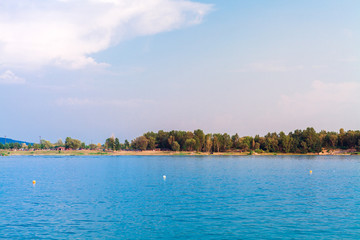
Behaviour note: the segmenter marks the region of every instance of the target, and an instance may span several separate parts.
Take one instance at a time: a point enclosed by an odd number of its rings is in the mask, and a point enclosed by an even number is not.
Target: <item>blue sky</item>
[[[133,138],[147,131],[169,130],[176,129],[187,130],[202,129],[207,132],[216,132],[245,135],[265,134],[269,131],[290,131],[312,126],[318,130],[359,129],[360,115],[358,108],[360,101],[360,17],[358,13],[360,2],[356,0],[333,1],[329,0],[303,1],[267,0],[242,1],[122,0],[64,0],[34,1],[17,0],[13,1],[0,1],[0,135],[28,141],[37,141],[39,137],[53,141],[71,136],[87,142],[102,142],[113,134],[121,140]]]

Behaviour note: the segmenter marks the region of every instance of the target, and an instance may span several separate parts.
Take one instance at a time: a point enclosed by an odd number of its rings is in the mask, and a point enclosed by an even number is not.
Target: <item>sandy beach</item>
[[[0,156],[32,155],[67,156],[78,156],[85,155],[83,156],[99,155],[120,156],[122,155],[127,156],[131,155],[136,156],[152,156],[150,155],[159,156],[173,156],[171,155],[179,156],[183,155],[185,156],[194,155],[198,156],[205,155],[227,156],[246,155],[258,155],[262,156],[271,155],[358,155],[359,153],[354,149],[343,150],[339,149],[332,149],[330,150],[324,150],[319,153],[309,153],[305,154],[295,153],[272,153],[240,152],[236,152],[232,151],[226,152],[217,152],[211,153],[207,152],[183,151],[175,152],[177,151],[161,151],[157,150],[137,151],[113,151],[91,150],[67,150],[63,151],[47,150],[25,151],[18,150],[14,151],[4,150],[0,151]]]

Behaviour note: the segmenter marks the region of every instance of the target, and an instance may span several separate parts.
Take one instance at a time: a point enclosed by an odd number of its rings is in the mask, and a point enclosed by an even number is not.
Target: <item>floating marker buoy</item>
[[[311,169],[309,173],[312,174],[312,170]]]
[[[163,179],[166,180],[166,175],[163,175]]]
[[[35,186],[36,182],[34,179],[32,182]]]

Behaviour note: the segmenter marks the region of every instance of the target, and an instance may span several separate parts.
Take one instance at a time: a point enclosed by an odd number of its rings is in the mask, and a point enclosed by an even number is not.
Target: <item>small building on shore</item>
[[[56,150],[59,151],[65,151],[65,147],[57,147]]]

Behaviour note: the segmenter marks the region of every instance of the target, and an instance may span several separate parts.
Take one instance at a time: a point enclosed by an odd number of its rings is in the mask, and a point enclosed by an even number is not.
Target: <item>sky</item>
[[[360,0],[304,0],[298,1],[276,0],[95,0],[16,0],[10,1],[0,0],[0,136],[38,143],[40,137],[54,142],[69,136],[90,143],[102,143],[113,134],[122,141],[133,139],[148,131],[169,130],[189,130],[202,129],[206,132],[237,134],[242,136],[284,131],[313,127],[317,130],[337,131],[341,128],[359,130],[360,119]]]

